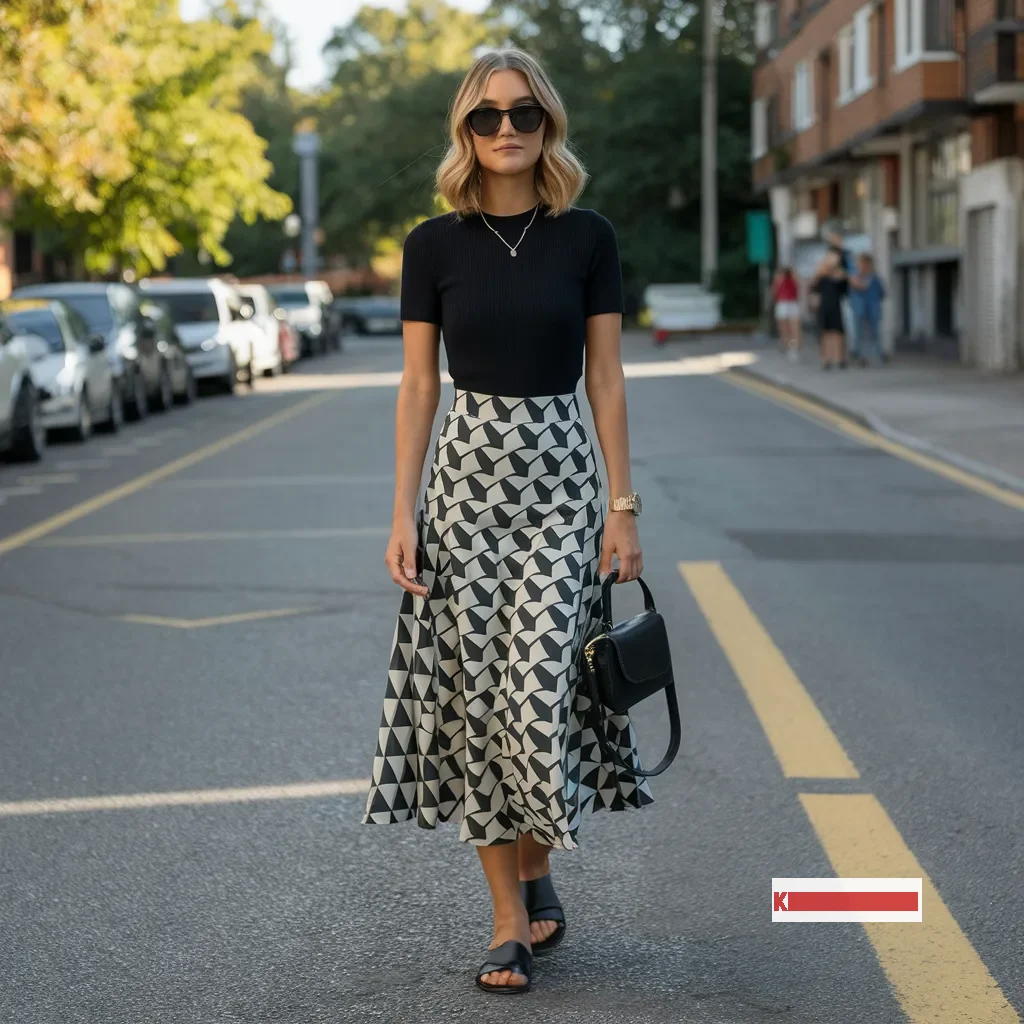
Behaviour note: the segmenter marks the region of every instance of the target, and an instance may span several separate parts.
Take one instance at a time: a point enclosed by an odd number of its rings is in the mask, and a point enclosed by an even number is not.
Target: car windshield
[[[150,297],[153,301],[167,310],[172,320],[177,324],[206,323],[218,323],[220,318],[215,295],[210,291],[199,291],[195,292],[153,292]]]
[[[65,343],[58,323],[53,313],[46,309],[26,310],[8,313],[7,317],[10,328],[17,334],[34,334],[44,339],[53,353],[60,353],[65,351]]]
[[[79,313],[86,322],[91,332],[106,333],[114,326],[114,317],[112,308],[105,295],[93,294],[62,294],[61,298],[66,304]]]
[[[269,290],[276,303],[283,308],[298,308],[312,305],[310,298],[304,289],[288,288],[290,289],[276,288],[269,289]]]

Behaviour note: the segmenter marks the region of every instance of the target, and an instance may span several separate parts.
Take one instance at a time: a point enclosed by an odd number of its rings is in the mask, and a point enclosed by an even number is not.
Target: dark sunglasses
[[[508,114],[511,125],[517,132],[532,133],[538,130],[544,122],[546,112],[542,106],[524,104],[506,110],[490,107],[479,107],[470,112],[466,120],[473,133],[479,136],[492,136],[500,130],[504,114]]]

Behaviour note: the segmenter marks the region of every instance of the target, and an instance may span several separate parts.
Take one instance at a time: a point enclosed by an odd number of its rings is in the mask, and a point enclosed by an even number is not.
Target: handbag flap
[[[631,684],[640,685],[649,680],[671,673],[671,662],[668,638],[664,620],[660,613],[649,609],[615,625],[606,635],[623,676]]]

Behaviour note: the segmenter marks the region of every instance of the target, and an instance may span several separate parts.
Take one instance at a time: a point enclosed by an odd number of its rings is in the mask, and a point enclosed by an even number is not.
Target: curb
[[[980,462],[914,435],[898,430],[876,415],[864,412],[825,398],[812,391],[801,388],[786,379],[764,370],[758,371],[746,366],[730,367],[730,373],[765,383],[815,404],[822,408],[853,422],[890,441],[930,456],[957,468],[1024,496],[1024,480],[990,465]]]

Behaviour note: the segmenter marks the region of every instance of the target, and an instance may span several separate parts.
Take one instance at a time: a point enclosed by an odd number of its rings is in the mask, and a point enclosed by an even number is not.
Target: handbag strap
[[[659,763],[653,769],[645,770],[633,767],[621,758],[607,737],[601,717],[601,701],[593,676],[584,670],[582,659],[585,644],[581,644],[577,667],[577,679],[581,676],[586,678],[594,721],[594,730],[603,753],[611,763],[635,777],[652,777],[663,773],[675,759],[681,743],[681,724],[674,682],[663,689],[666,697],[670,728],[670,735],[667,751]],[[618,569],[612,569],[602,584],[602,616],[604,629],[611,629],[613,624],[611,611],[610,588],[618,579]],[[637,580],[643,591],[646,610],[656,611],[652,592],[639,576]]]

